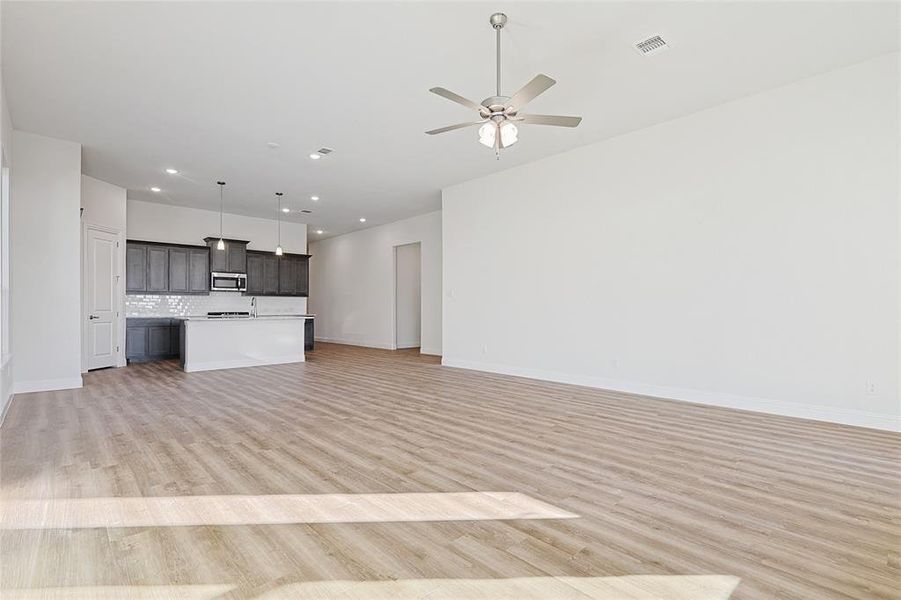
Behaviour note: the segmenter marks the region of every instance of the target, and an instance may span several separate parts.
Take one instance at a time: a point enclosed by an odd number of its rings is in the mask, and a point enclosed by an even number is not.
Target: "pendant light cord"
[[[220,193],[220,241],[223,237],[223,214],[224,208],[223,193],[223,189],[226,182],[220,181],[216,183],[219,185]]]
[[[278,206],[277,219],[277,244],[280,248],[280,216],[282,212],[281,207],[282,192],[276,193]]]

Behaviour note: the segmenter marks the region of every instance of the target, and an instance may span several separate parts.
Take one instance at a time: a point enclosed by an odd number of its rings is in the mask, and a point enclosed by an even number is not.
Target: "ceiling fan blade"
[[[577,127],[583,118],[579,117],[550,115],[534,115],[526,114],[524,115],[518,115],[514,120],[520,121],[528,124],[545,125],[568,127]]]
[[[545,75],[539,74],[513,95],[507,105],[508,107],[512,107],[519,110],[530,101],[554,85],[556,81]]]
[[[484,107],[472,101],[446,89],[442,87],[433,87],[429,91],[466,107],[480,112],[484,110]]]
[[[478,121],[476,122],[471,122],[461,123],[444,127],[431,130],[425,132],[426,134],[433,135],[445,132],[468,127],[478,125],[480,125],[486,121]]]

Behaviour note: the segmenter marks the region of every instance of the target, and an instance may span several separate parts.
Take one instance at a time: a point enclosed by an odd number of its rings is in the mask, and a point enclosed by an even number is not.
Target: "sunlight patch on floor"
[[[236,586],[228,585],[178,585],[166,586],[159,586],[92,586],[16,589],[3,589],[0,596],[4,600],[211,600],[222,597]]]
[[[31,500],[4,500],[0,506],[0,529],[69,529],[115,527],[143,527],[288,524],[297,523],[367,523],[390,522],[458,521],[579,518],[576,515],[520,493],[510,492],[455,492],[447,493],[326,494],[316,495],[238,495],[216,496],[127,497]]]
[[[289,584],[258,596],[258,600],[281,600],[285,599],[312,600],[332,599],[351,600],[727,600],[740,581],[735,577],[718,575],[696,576],[642,576],[616,577],[536,577],[501,579],[430,579],[383,581],[324,581]]]
[[[740,580],[735,577],[721,575],[677,576],[638,575],[617,577],[533,577],[502,579],[430,579],[371,581],[317,581],[288,584],[250,597],[260,600],[497,600],[728,600]],[[212,600],[234,589],[228,585],[188,585],[184,586],[108,586],[3,590],[2,600]],[[244,597],[240,590],[234,590],[239,597]]]

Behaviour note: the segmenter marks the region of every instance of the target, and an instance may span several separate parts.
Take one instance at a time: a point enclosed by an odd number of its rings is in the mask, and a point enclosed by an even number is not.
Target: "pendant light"
[[[226,184],[224,181],[218,181],[217,184],[219,185],[220,193],[220,237],[217,243],[216,248],[218,250],[225,250],[225,243],[223,237],[223,206],[224,208],[223,199],[223,189]]]
[[[278,204],[277,209],[278,244],[275,251],[275,256],[283,256],[283,250],[280,244],[280,215],[282,214],[281,205],[281,200],[283,193],[277,191],[276,195]]]

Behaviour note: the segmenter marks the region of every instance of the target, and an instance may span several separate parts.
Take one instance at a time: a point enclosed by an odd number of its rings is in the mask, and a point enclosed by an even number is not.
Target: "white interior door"
[[[88,370],[115,366],[117,362],[117,255],[117,234],[88,227],[86,233],[84,284],[85,293],[84,304],[86,366]]]

